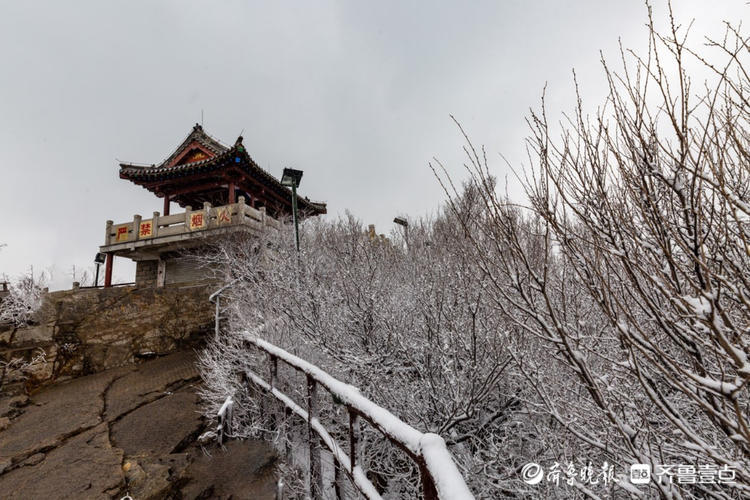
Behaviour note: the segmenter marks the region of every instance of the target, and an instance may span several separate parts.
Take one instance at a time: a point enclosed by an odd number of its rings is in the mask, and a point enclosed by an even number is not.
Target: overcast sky
[[[328,203],[330,218],[349,211],[366,223],[375,223],[379,232],[390,232],[394,215],[418,216],[435,212],[444,198],[427,165],[434,156],[442,159],[460,179],[462,139],[448,115],[456,115],[476,143],[486,145],[497,176],[508,175],[499,153],[520,167],[524,159],[525,115],[537,105],[545,82],[553,111],[572,107],[571,69],[576,68],[586,103],[593,109],[603,96],[599,51],[615,59],[618,36],[627,47],[644,46],[646,10],[641,1],[360,2],[136,1],[0,1],[0,203],[4,217],[0,230],[0,272],[13,278],[28,270],[53,269],[52,288],[70,287],[72,266],[88,269],[104,236],[106,219],[122,222],[162,209],[162,201],[144,189],[118,178],[118,160],[158,164],[178,145],[201,118],[208,133],[230,145],[242,131],[248,151],[258,164],[278,178],[284,165],[305,170],[300,193]],[[746,0],[676,1],[676,15],[685,23],[695,18],[694,35],[717,32],[722,20],[738,21],[748,14]],[[133,267],[118,258],[114,277],[124,282],[133,280]],[[665,20],[663,2],[655,2],[656,19]]]

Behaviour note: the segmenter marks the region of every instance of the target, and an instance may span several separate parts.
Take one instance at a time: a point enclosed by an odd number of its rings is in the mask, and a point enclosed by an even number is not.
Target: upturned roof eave
[[[128,163],[120,163],[119,177],[152,190],[143,184],[150,182],[181,177],[202,171],[217,170],[224,166],[231,166],[230,159],[239,155],[244,161],[240,162],[239,167],[247,174],[256,176],[270,187],[290,197],[292,196],[292,191],[287,187],[282,185],[280,181],[260,167],[250,156],[245,148],[240,143],[213,157],[195,162],[172,166],[157,165],[147,166],[136,165]],[[299,203],[318,214],[323,214],[327,213],[326,203],[311,202],[298,194],[297,198]]]

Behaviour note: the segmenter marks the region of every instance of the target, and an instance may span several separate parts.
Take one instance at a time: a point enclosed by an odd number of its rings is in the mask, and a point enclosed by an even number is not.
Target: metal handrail
[[[424,500],[466,500],[474,498],[446,446],[442,437],[436,434],[420,432],[360,394],[358,389],[333,377],[318,367],[246,331],[244,344],[248,347],[252,346],[266,353],[270,364],[268,381],[249,370],[241,373],[246,382],[250,382],[282,403],[292,412],[307,422],[310,453],[310,464],[309,486],[311,492],[316,484],[320,492],[322,480],[320,472],[320,455],[315,443],[319,439],[331,453],[335,461],[347,474],[356,488],[368,499],[381,499],[380,495],[363,470],[356,463],[356,451],[359,432],[359,419],[366,421],[389,441],[405,452],[419,468]],[[349,418],[349,455],[345,452],[319,420],[317,390],[318,384],[346,407]],[[278,360],[306,375],[307,385],[306,410],[277,388]],[[217,437],[221,443],[231,430],[232,411],[234,403],[230,395],[222,406],[218,413]],[[219,299],[222,293],[235,284],[236,280],[219,289],[210,296],[209,300],[216,303],[216,335],[219,335]],[[336,494],[339,499],[339,467],[334,467]]]
[[[231,287],[239,281],[236,279],[223,286],[209,296],[209,302],[213,302],[219,298],[222,293]]]
[[[220,332],[219,323],[220,325],[220,298],[221,294],[234,285],[239,281],[239,279],[235,279],[220,288],[209,296],[209,301],[215,304],[215,336],[217,339]]]
[[[217,412],[218,422],[216,433],[219,445],[223,444],[224,436],[228,436],[231,431],[234,401],[231,396],[228,396],[219,411]]]
[[[377,430],[389,441],[404,451],[419,468],[423,495],[426,500],[460,500],[474,498],[446,446],[442,437],[436,434],[420,432],[360,394],[358,389],[331,376],[316,366],[260,338],[253,338],[246,332],[245,344],[254,346],[267,354],[270,362],[270,379],[267,383],[255,373],[248,371],[244,373],[249,381],[273,396],[308,423],[311,453],[314,447],[312,433],[316,433],[331,453],[334,459],[349,476],[363,495],[372,499],[381,498],[374,486],[356,464],[356,453],[358,418],[364,420]],[[319,384],[346,407],[349,418],[349,456],[343,452],[341,447],[318,420],[317,389]],[[290,398],[276,388],[278,365],[279,360],[307,376],[307,412]],[[311,460],[311,482],[321,479],[315,476],[319,458]]]

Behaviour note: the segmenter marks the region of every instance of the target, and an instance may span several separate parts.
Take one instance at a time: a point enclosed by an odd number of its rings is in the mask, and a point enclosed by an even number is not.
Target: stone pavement
[[[269,445],[259,441],[230,441],[223,450],[213,443],[201,446],[195,439],[216,422],[203,418],[196,391],[200,382],[192,352],[180,352],[138,365],[118,368],[51,386],[32,396],[0,397],[0,499],[30,499],[63,498],[80,499],[121,498],[128,494],[135,500],[163,498],[187,499],[200,498],[226,498],[273,499],[275,491],[276,457]]]

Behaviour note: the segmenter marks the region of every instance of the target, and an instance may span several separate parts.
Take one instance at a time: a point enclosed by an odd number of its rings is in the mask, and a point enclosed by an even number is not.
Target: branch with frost
[[[9,288],[9,294],[0,301],[0,322],[9,323],[17,327],[25,326],[32,318],[34,313],[41,305],[44,285],[46,281],[46,276],[42,274],[36,278],[31,272],[18,278],[15,282],[11,282]]]

